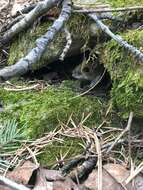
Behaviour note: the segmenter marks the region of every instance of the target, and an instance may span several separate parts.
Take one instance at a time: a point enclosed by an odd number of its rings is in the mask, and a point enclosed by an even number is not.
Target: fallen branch
[[[64,0],[63,3],[63,5],[61,13],[58,19],[54,21],[53,25],[49,28],[46,34],[36,40],[36,44],[37,46],[31,50],[28,54],[28,55],[21,59],[15,64],[7,67],[1,70],[0,71],[0,81],[3,81],[8,79],[14,76],[20,75],[26,73],[29,69],[30,71],[31,66],[35,64],[41,57],[45,51],[45,48],[46,50],[48,44],[53,40],[55,36],[62,28],[64,24],[69,18],[71,11],[71,0]]]
[[[59,58],[62,62],[63,61],[70,48],[72,43],[72,39],[71,34],[66,27],[65,29],[64,27],[64,31],[66,36],[66,41],[67,41],[65,46],[62,52],[62,53]]]
[[[14,190],[30,190],[30,189],[20,184],[18,184],[3,176],[0,176],[0,183],[2,183],[11,188]]]
[[[103,21],[100,21],[96,15],[97,14],[91,13],[87,15],[89,15],[89,17],[90,17],[94,20],[99,27],[104,32],[117,42],[123,47],[133,54],[135,58],[136,58],[141,62],[143,62],[143,53],[135,47],[132,45],[128,44],[128,42],[122,39],[122,37],[118,35],[115,35],[106,25],[101,22]]]
[[[11,29],[7,31],[1,39],[0,42],[0,47],[1,47],[7,43],[15,36],[32,24],[38,17],[45,13],[50,9],[56,5],[56,4],[61,2],[61,0],[46,0],[42,2],[39,2],[36,7],[25,16],[21,21],[17,23],[13,26],[12,27]]]
[[[143,10],[143,6],[136,6],[134,7],[128,7],[114,8],[104,8],[90,9],[84,9],[76,10],[76,9],[72,12],[81,13],[100,13],[115,12],[121,12],[132,11],[139,10],[137,11],[142,11]]]
[[[4,33],[5,32],[8,30],[14,25],[22,19],[24,18],[24,15],[20,15],[14,19],[11,23],[7,24],[2,27],[0,32]]]

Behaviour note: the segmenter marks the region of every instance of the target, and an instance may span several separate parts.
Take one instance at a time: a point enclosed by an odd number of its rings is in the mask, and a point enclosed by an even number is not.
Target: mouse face
[[[82,63],[83,64],[78,65],[73,71],[72,76],[77,79],[81,80],[85,80],[92,81],[96,79],[97,77],[98,79],[100,75],[101,76],[104,70],[103,64],[102,66],[97,60],[93,62],[88,62],[87,64],[84,60]]]

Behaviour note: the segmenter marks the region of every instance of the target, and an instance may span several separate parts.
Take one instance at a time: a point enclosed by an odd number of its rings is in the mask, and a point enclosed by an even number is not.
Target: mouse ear
[[[90,71],[90,70],[88,66],[86,66],[82,68],[82,72],[87,73],[91,72]]]

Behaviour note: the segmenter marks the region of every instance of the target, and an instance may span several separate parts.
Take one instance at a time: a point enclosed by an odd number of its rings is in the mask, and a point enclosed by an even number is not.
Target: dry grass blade
[[[33,161],[38,168],[39,166],[39,164],[36,157],[34,153],[29,147],[25,146],[28,151],[30,154],[33,160]]]
[[[28,87],[22,88],[10,88],[4,87],[4,90],[9,91],[13,92],[11,91],[15,92],[24,91],[32,90],[36,89],[40,87],[40,84],[36,84]]]
[[[96,147],[97,154],[98,156],[98,160],[97,164],[98,168],[98,190],[102,190],[102,180],[103,182],[102,177],[102,156],[100,143],[98,138],[95,132],[94,131],[94,136]]]
[[[130,113],[127,126],[126,127],[121,133],[115,140],[113,144],[108,148],[107,153],[108,155],[114,147],[123,136],[130,130],[132,122],[133,116],[133,112],[130,112]]]
[[[101,76],[98,81],[94,84],[93,85],[92,87],[91,87],[86,91],[76,96],[75,96],[72,98],[70,99],[74,99],[85,95],[88,93],[93,89],[100,83],[104,76],[106,72],[106,70],[105,68]]]
[[[126,179],[125,184],[129,184],[139,173],[143,171],[143,162],[141,163],[140,163],[138,167],[133,171],[131,172],[130,176]]]

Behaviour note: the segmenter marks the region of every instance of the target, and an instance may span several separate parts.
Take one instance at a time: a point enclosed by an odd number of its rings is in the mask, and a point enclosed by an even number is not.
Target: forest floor
[[[4,84],[0,85],[0,101],[3,100],[4,104],[4,108],[1,114],[4,120],[11,119],[2,126],[0,122],[0,173],[4,174],[8,173],[7,177],[18,183],[23,184],[31,189],[30,179],[34,176],[34,181],[33,188],[36,181],[36,190],[40,190],[42,185],[44,190],[47,190],[46,185],[50,190],[51,184],[56,187],[52,189],[65,189],[68,187],[79,190],[86,188],[95,190],[99,189],[97,181],[107,189],[111,189],[110,185],[114,184],[113,190],[119,189],[125,189],[121,186],[126,186],[128,190],[134,190],[130,182],[135,178],[135,185],[139,188],[139,184],[143,190],[143,177],[139,175],[143,169],[143,144],[140,133],[132,134],[131,126],[134,130],[141,122],[132,120],[134,115],[132,111],[124,120],[112,109],[112,104],[100,97],[90,96],[76,96],[75,88],[69,87],[76,80],[64,81],[57,85],[47,85],[48,82],[35,78],[22,80],[26,78],[20,78],[16,84],[15,81],[8,81]],[[11,13],[14,3],[8,4],[9,0],[0,0],[0,9],[6,7],[0,13],[0,29],[12,21]],[[88,176],[89,171],[91,172],[88,179],[81,185],[79,183],[83,176]],[[25,0],[16,0],[22,7]],[[1,183],[0,178],[0,189],[7,190]],[[42,167],[47,166],[56,170],[48,170]],[[27,133],[27,137],[23,132],[24,128]],[[21,130],[15,128],[20,125]],[[123,184],[120,181],[126,178]],[[10,169],[14,170],[11,172],[6,172]],[[17,46],[13,51],[18,51]],[[88,166],[86,172],[84,166]],[[34,85],[33,89],[28,87]],[[41,176],[43,182],[39,181]],[[107,164],[102,166],[102,162]],[[130,172],[129,168],[132,168],[132,172]],[[36,178],[34,172],[36,172],[37,176]],[[13,145],[13,151],[11,148]],[[5,155],[5,150],[7,151]]]

